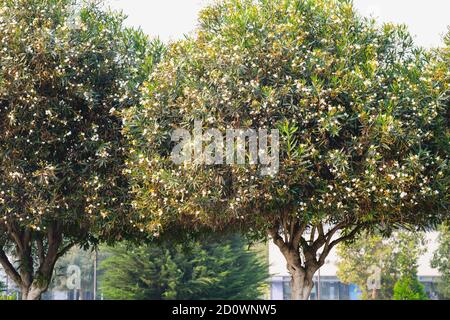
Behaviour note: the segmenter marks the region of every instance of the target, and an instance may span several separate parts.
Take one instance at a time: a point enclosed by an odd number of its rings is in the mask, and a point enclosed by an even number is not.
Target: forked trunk
[[[22,275],[23,279],[26,279],[30,281],[22,281],[21,290],[21,294],[22,300],[40,300],[43,293],[47,291],[49,286],[50,282],[49,282],[51,278],[48,276],[44,277],[42,273],[40,274],[34,275],[34,280],[32,274],[23,271]]]
[[[22,300],[40,300],[42,295],[46,290],[47,289],[34,285],[29,286],[31,287],[22,287],[21,292]]]
[[[343,241],[350,239],[356,235],[363,226],[362,224],[355,224],[353,230],[346,234],[338,238],[334,238],[335,234],[339,231],[351,226],[352,224],[345,222],[338,223],[330,227],[326,230],[323,223],[312,224],[304,223],[298,218],[290,216],[290,211],[285,211],[278,221],[268,231],[268,233],[285,258],[287,263],[287,268],[291,276],[291,300],[307,300],[314,286],[313,277],[315,273],[320,267],[324,265],[326,258],[334,246]],[[304,237],[308,230],[308,238]]]
[[[308,300],[314,284],[312,277],[307,274],[309,273],[299,270],[294,267],[288,266],[288,269],[291,275],[291,300]]]
[[[62,223],[55,221],[47,227],[47,234],[35,233],[30,229],[25,228],[22,232],[19,225],[11,226],[10,235],[15,242],[15,252],[13,252],[14,257],[19,261],[19,268],[15,267],[2,246],[0,246],[0,264],[6,273],[21,290],[21,296],[22,300],[40,300],[43,293],[47,291],[51,280],[55,264],[58,258],[65,254],[75,243],[71,242],[61,248],[63,241]]]

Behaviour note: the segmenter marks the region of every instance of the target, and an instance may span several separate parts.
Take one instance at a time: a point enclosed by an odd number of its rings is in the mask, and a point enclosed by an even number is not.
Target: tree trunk
[[[297,268],[288,265],[288,269],[291,275],[291,300],[308,300],[309,297],[314,284],[311,274]]]
[[[291,300],[307,300],[314,286],[313,277],[315,273],[320,267],[324,265],[326,258],[334,246],[343,241],[350,239],[356,235],[363,226],[362,224],[355,224],[353,230],[337,239],[333,240],[334,235],[340,230],[352,226],[347,222],[338,223],[326,231],[322,223],[311,225],[303,223],[297,218],[292,218],[286,210],[283,215],[278,222],[277,220],[272,227],[268,229],[268,234],[272,239],[274,243],[278,247],[285,258],[287,263],[287,268],[291,276]],[[305,239],[304,234],[307,230],[309,226],[309,232],[308,239]]]
[[[47,291],[51,280],[55,264],[58,258],[67,252],[75,243],[70,243],[62,248],[63,238],[62,226],[59,222],[55,221],[47,227],[47,234],[43,234],[35,233],[31,230],[26,228],[22,230],[19,226],[14,224],[10,225],[8,231],[11,238],[15,243],[15,254],[13,254],[20,262],[18,269],[11,263],[3,247],[0,245],[0,264],[4,269],[6,273],[15,283],[21,290],[21,294],[22,300],[40,300],[42,294]],[[44,247],[44,241],[46,237],[46,244],[47,248]]]
[[[46,288],[40,287],[34,284],[29,287],[22,287],[21,290],[22,300],[40,300],[41,298],[42,292],[43,294],[46,290]]]

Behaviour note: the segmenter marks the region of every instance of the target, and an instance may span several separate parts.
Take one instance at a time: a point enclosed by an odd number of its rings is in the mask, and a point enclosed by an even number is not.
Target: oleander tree
[[[285,257],[291,277],[292,299],[308,299],[313,285],[313,277],[335,245],[352,238],[364,229],[377,229],[386,234],[401,226],[421,228],[435,225],[448,214],[448,83],[445,76],[448,72],[432,55],[415,46],[405,27],[388,24],[381,26],[358,15],[350,1],[300,0],[227,0],[208,7],[201,12],[197,33],[172,45],[143,88],[144,96],[140,105],[130,108],[124,113],[125,129],[131,144],[128,163],[134,198],[132,206],[149,220],[139,227],[154,235],[239,229],[253,240],[271,238]],[[279,170],[267,175],[265,163],[227,164],[209,165],[201,161],[174,163],[172,155],[177,142],[172,134],[176,128],[193,132],[195,120],[202,124],[203,131],[214,127],[224,134],[227,128],[278,129],[280,138],[279,153],[269,155],[279,159]],[[198,153],[198,142],[183,143],[184,156],[189,155],[189,146]],[[210,146],[211,138],[204,137],[203,147]],[[216,156],[218,149],[204,149]]]
[[[128,182],[123,173],[126,145],[126,141],[121,133],[122,121],[118,114],[123,109],[138,102],[140,81],[147,77],[154,58],[158,58],[158,53],[152,54],[152,49],[143,33],[123,26],[124,15],[103,10],[101,3],[66,0],[7,0],[0,3],[0,164],[0,263],[4,270],[22,291],[22,299],[37,299],[47,290],[56,261],[75,244],[84,247],[103,241],[113,241],[138,234],[128,200]],[[159,47],[157,42],[152,47]]]

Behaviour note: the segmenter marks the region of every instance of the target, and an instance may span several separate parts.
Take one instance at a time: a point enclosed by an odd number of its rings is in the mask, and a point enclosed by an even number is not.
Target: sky
[[[442,44],[442,39],[450,23],[450,0],[354,0],[354,4],[361,14],[375,17],[381,22],[390,22],[406,24],[415,38],[417,44],[427,47],[435,47]],[[122,10],[128,16],[127,24],[133,26],[139,26],[148,34],[153,37],[157,36],[165,42],[182,38],[186,34],[191,32],[196,28],[197,15],[199,11],[214,0],[107,0],[108,4],[114,9]]]

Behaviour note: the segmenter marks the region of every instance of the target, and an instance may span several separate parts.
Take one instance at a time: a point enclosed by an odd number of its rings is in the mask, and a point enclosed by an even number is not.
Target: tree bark
[[[269,229],[269,234],[272,238],[274,242],[279,248],[287,263],[287,268],[291,276],[291,300],[307,300],[314,285],[313,276],[320,266],[318,264],[314,259],[314,255],[309,252],[306,255],[307,261],[302,261],[300,254],[299,247],[301,240],[301,236],[303,232],[302,228],[297,228],[296,232],[290,236],[291,241],[285,241],[279,234],[277,228]]]
[[[29,288],[25,286],[24,285],[21,289],[21,300],[28,300],[28,296]]]
[[[288,264],[287,267],[289,272],[291,276],[291,300],[308,300],[314,285],[313,277],[314,273],[310,270],[300,269],[294,266]]]
[[[46,290],[48,288],[44,287],[41,287],[37,285],[34,284],[29,287],[22,287],[21,290],[22,300],[40,300],[42,295]]]

